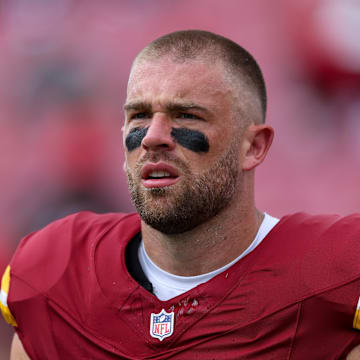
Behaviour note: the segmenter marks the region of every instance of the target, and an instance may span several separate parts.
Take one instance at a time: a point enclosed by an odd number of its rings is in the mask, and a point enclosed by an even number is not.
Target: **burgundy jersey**
[[[347,353],[360,342],[360,333],[353,328],[359,326],[357,307],[360,294],[360,215],[345,217],[297,214],[283,217],[256,249],[221,274],[185,293],[167,301],[160,301],[130,276],[126,262],[127,247],[140,232],[140,221],[137,215],[108,214],[100,215],[85,212],[70,216],[26,237],[19,246],[10,264],[10,278],[7,282],[8,297],[1,309],[7,308],[16,322],[16,330],[28,355],[34,360],[95,359],[206,359],[317,360],[344,359]]]

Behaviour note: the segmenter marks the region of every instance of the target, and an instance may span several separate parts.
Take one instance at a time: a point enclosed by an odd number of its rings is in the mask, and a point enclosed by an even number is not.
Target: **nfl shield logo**
[[[160,313],[156,314],[152,313],[151,315],[150,326],[150,335],[155,338],[157,338],[161,341],[165,338],[170,336],[173,334],[174,326],[174,312],[168,313],[163,309]]]

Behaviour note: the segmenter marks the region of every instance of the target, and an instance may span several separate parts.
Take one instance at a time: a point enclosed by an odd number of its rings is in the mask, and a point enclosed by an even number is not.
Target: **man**
[[[211,33],[200,31],[182,31],[167,35],[152,42],[135,59],[130,75],[125,109],[124,142],[126,150],[126,169],[129,187],[138,215],[79,213],[56,222],[23,240],[3,278],[2,310],[6,318],[16,329],[12,352],[12,359],[44,359],[342,359],[360,342],[358,301],[360,294],[359,242],[360,216],[311,216],[304,214],[290,215],[278,220],[258,210],[254,201],[254,170],[264,159],[273,139],[273,129],[264,123],[266,108],[266,92],[261,72],[252,56],[232,41]],[[360,359],[356,348],[349,359]]]

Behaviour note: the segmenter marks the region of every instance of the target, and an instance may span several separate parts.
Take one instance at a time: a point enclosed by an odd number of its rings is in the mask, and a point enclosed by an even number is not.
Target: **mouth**
[[[175,168],[168,164],[160,162],[161,163],[149,163],[143,166],[141,173],[141,181],[145,188],[158,188],[167,187],[175,184],[180,178],[178,171]]]

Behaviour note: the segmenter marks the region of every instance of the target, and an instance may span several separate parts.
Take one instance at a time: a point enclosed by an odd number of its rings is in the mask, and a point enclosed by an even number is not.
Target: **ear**
[[[252,124],[247,128],[243,145],[244,153],[242,168],[245,172],[253,169],[257,166],[262,163],[265,158],[268,151],[272,143],[274,135],[274,131],[272,127],[268,125],[264,124],[258,125]]]

